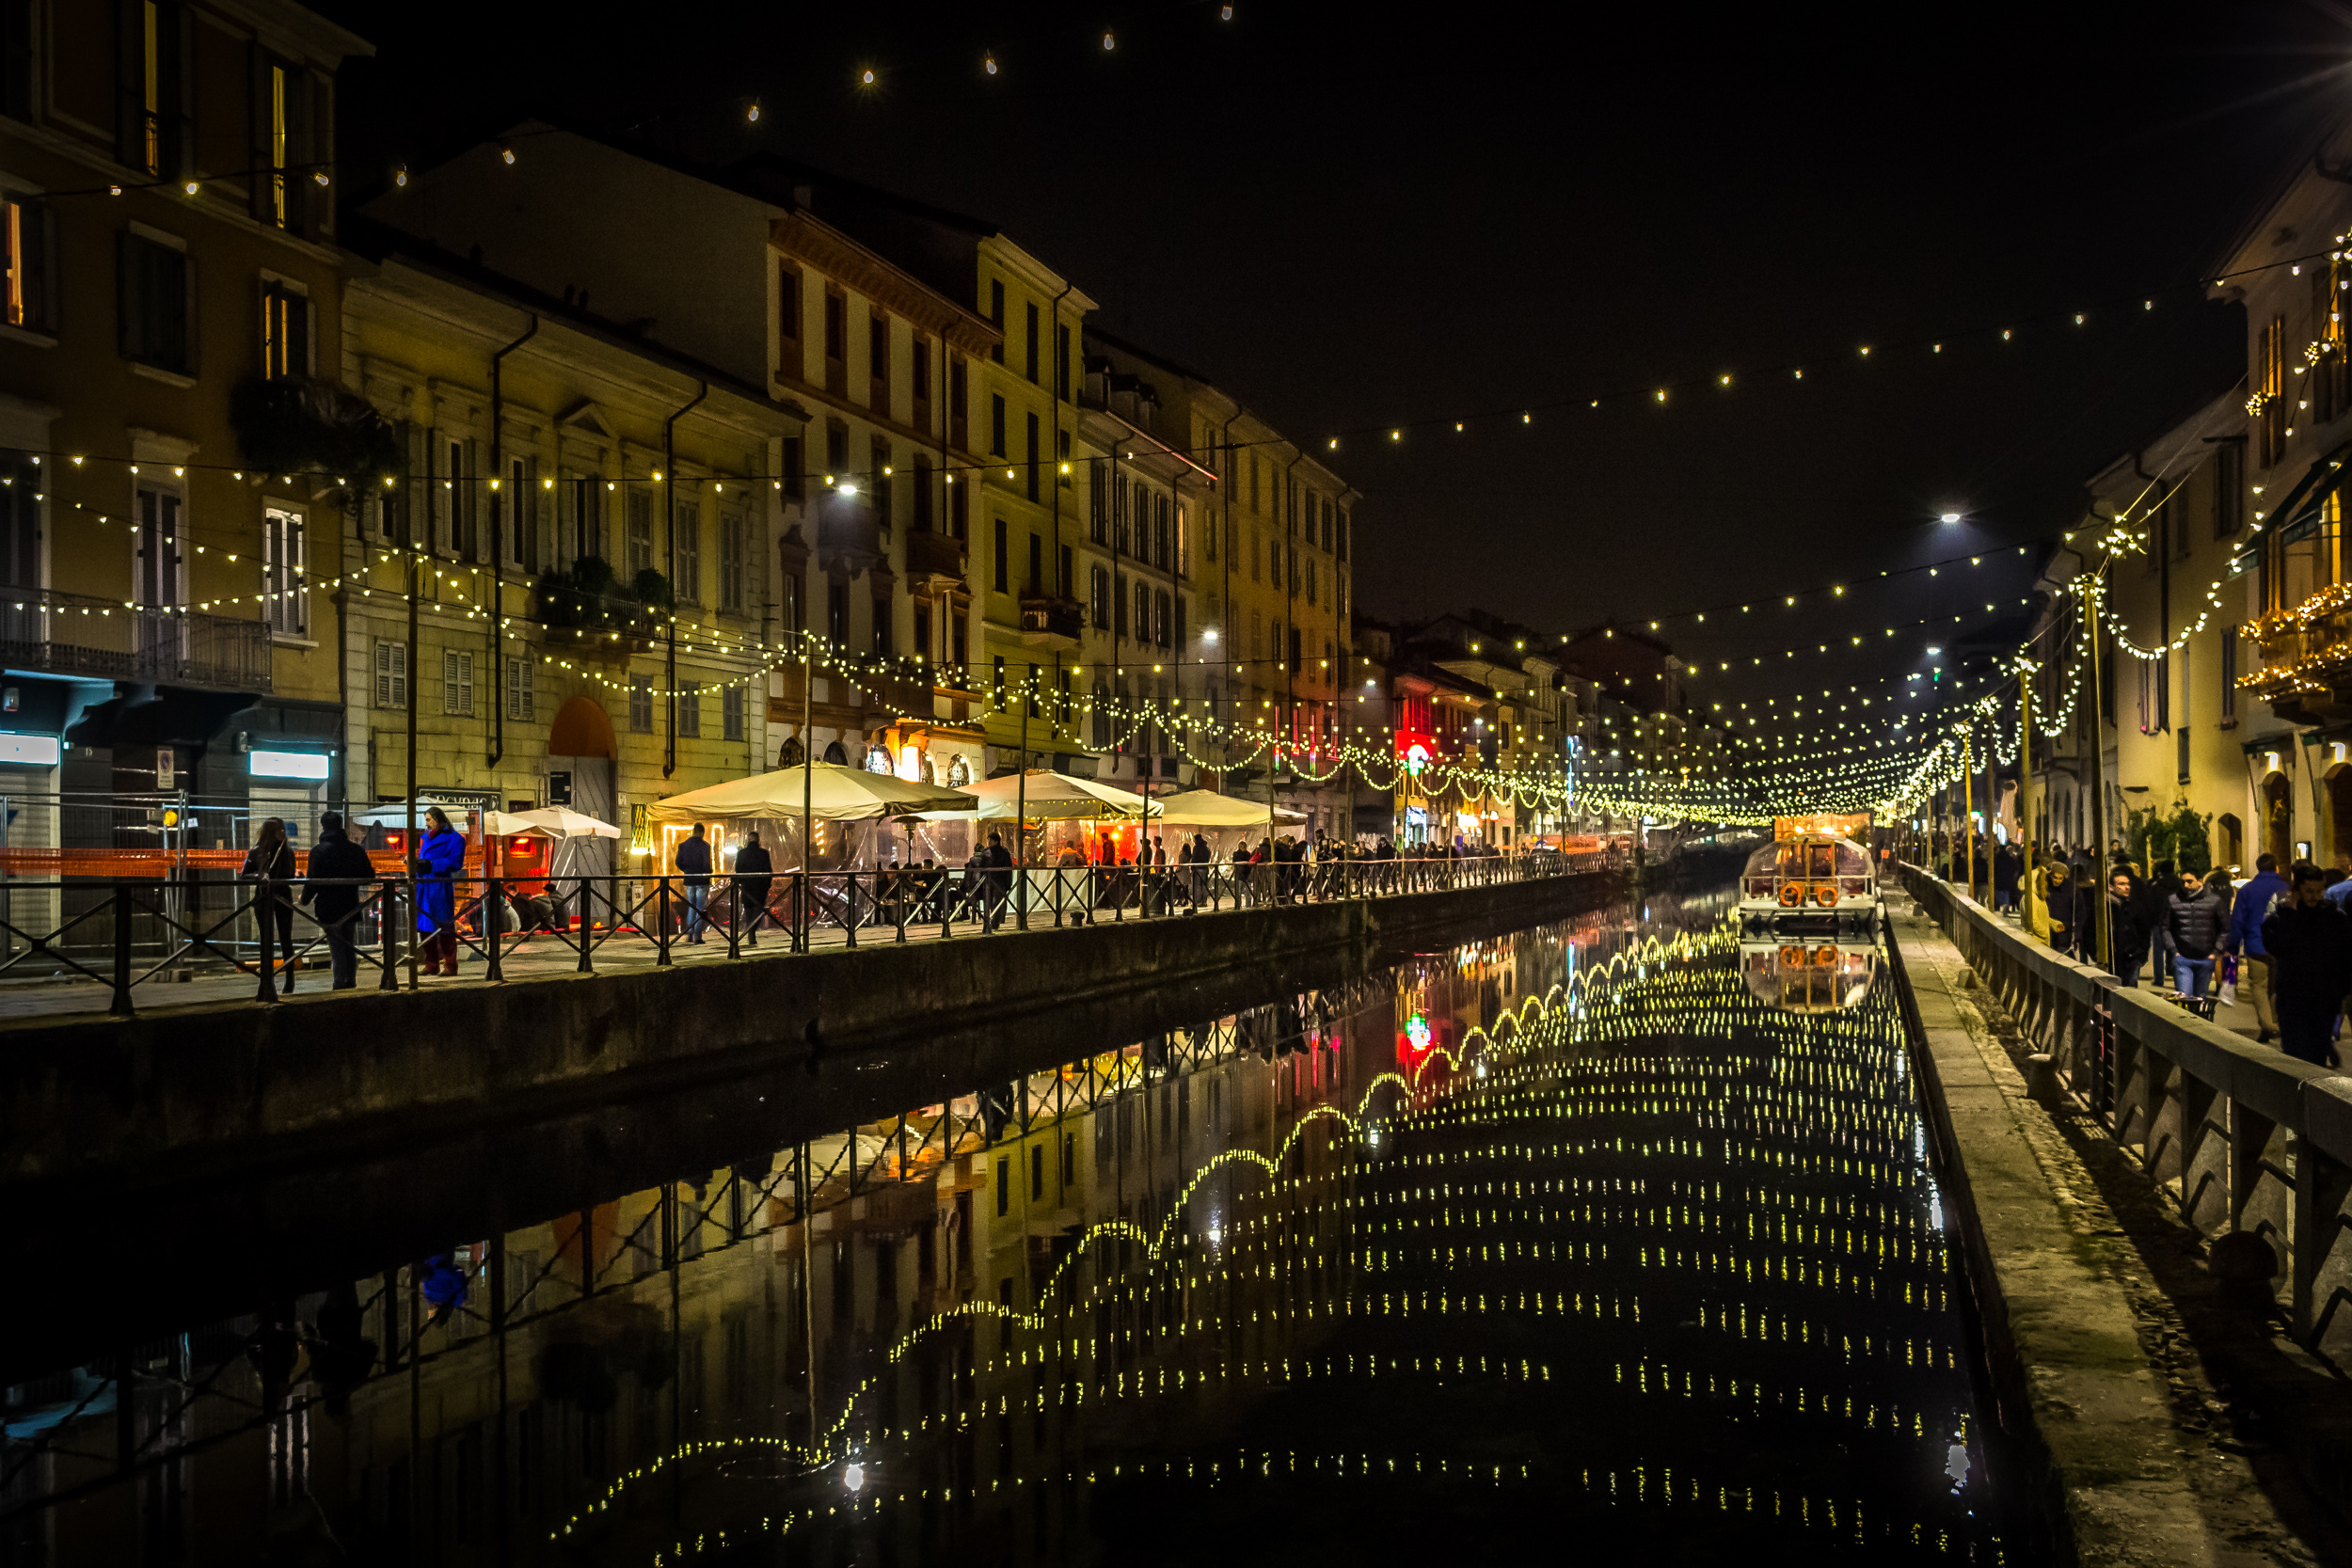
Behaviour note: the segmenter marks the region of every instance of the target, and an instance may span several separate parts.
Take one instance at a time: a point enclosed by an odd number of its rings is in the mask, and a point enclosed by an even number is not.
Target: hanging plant
[[[250,378],[232,389],[230,413],[245,462],[256,470],[289,475],[299,473],[326,476],[339,483],[345,511],[355,511],[367,485],[403,474],[407,459],[398,434],[364,398],[333,384],[306,377]]]

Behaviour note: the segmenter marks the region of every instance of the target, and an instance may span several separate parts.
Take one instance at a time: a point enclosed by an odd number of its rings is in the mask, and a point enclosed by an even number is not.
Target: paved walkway
[[[0,977],[0,1030],[11,1024],[43,1025],[66,1020],[99,1020],[107,1017],[113,993],[109,985],[83,978],[19,977],[29,963]],[[156,977],[135,985],[131,999],[139,1013],[259,1004],[257,974],[230,970],[215,958],[183,982]],[[564,937],[543,932],[510,939],[500,962],[504,981],[561,978],[578,973],[579,955]],[[333,992],[323,942],[310,950],[283,1004],[303,1005],[381,994],[380,957],[372,949],[362,949],[358,990]],[[595,973],[612,974],[656,968],[660,961],[656,942],[627,931],[591,949]],[[669,961],[678,967],[729,962],[725,935],[714,929],[701,945],[673,937]],[[485,952],[462,948],[458,975],[425,977],[420,970],[416,988],[478,987],[489,984]],[[906,942],[978,938],[987,935],[977,919],[960,919],[945,928],[936,918],[905,927]],[[755,945],[740,944],[739,961],[790,956],[789,933],[768,927]],[[838,927],[819,926],[813,938],[812,952],[841,951],[849,946],[848,935]],[[900,939],[894,926],[861,927],[856,946],[892,945]],[[1104,911],[1088,917],[1104,924],[1143,919],[1132,903],[1120,911]],[[1055,929],[1054,911],[1032,908],[1028,929]],[[405,946],[395,974],[400,989],[409,989]],[[1020,935],[1015,917],[1009,910],[997,937]],[[142,973],[156,960],[152,955],[134,961],[133,973]],[[1180,909],[1155,919],[1193,918]],[[1218,902],[1225,912],[1236,908],[1229,895]],[[78,956],[96,970],[103,960]],[[298,924],[297,942],[311,928]],[[1199,913],[1216,912],[1204,904]]]

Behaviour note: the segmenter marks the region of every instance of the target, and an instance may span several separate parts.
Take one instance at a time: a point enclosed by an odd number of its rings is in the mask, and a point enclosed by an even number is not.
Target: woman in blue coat
[[[417,850],[415,895],[423,974],[456,974],[458,945],[455,929],[455,906],[453,878],[464,870],[468,839],[454,831],[445,814],[436,806],[426,811],[426,828]]]

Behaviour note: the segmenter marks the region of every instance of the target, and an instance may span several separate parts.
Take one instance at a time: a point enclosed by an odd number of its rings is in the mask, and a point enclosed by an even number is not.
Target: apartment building
[[[1200,763],[1231,792],[1257,794],[1271,786],[1279,804],[1307,814],[1308,830],[1349,838],[1357,832],[1352,786],[1336,755],[1359,721],[1349,673],[1359,666],[1352,633],[1352,531],[1359,495],[1336,474],[1201,374],[1099,327],[1087,333],[1089,396],[1121,423],[1132,448],[1163,451],[1174,546],[1162,556],[1155,519],[1151,556],[1131,565],[1136,591],[1169,594],[1177,618],[1171,641],[1152,647],[1178,655],[1165,677],[1179,705],[1215,721],[1174,764]]]
[[[805,431],[781,436],[761,472],[770,488],[763,558],[773,562],[771,626],[784,656],[767,678],[768,764],[788,765],[809,755],[956,783],[988,771],[985,611],[992,508],[1009,482],[989,478],[997,424],[993,362],[1003,338],[993,323],[817,214],[817,186],[789,167],[759,160],[720,170],[535,120],[408,179],[369,204],[370,217],[485,264],[763,395],[778,409],[805,410]],[[609,223],[615,203],[637,215],[624,235]]]
[[[176,799],[183,791],[235,809],[197,815],[193,846],[242,843],[246,812],[282,812],[306,842],[311,811],[342,792],[345,764],[336,608],[323,582],[342,573],[341,528],[365,481],[343,465],[363,457],[369,437],[332,387],[341,288],[334,232],[334,110],[336,71],[369,44],[303,8],[278,0],[217,5],[193,0],[25,0],[0,11],[0,233],[6,247],[5,317],[0,320],[0,790],[34,802],[65,793]],[[118,847],[155,842],[151,824],[114,811],[59,814],[40,803],[14,813],[11,843]]]
[[[355,800],[421,799],[509,810],[561,803],[631,830],[623,853],[662,854],[661,832],[646,831],[644,808],[661,796],[744,776],[766,766],[780,557],[769,546],[783,502],[778,465],[812,423],[804,409],[707,363],[665,350],[565,297],[549,295],[407,235],[361,219],[347,237],[355,254],[344,298],[342,375],[395,430],[406,472],[370,499],[346,546],[358,564],[335,594],[345,625],[345,723]]]

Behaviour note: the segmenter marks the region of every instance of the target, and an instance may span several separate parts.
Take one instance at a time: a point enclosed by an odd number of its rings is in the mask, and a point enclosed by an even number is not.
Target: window
[[[932,470],[928,456],[918,453],[913,463],[912,511],[914,531],[920,532],[931,531],[933,525]]]
[[[276,635],[300,638],[308,634],[308,594],[306,575],[304,520],[298,513],[272,505],[263,511],[263,618]]]
[[[1147,643],[1152,641],[1152,592],[1149,584],[1138,578],[1135,583],[1135,609],[1134,638],[1139,643]]]
[[[1108,544],[1108,527],[1107,477],[1104,467],[1099,462],[1089,462],[1090,490],[1089,522],[1091,539],[1098,545]]]
[[[872,405],[887,414],[890,354],[889,328],[887,319],[880,314],[869,315],[869,373],[873,384]]]
[[[778,271],[778,373],[797,380],[804,374],[802,341],[803,281],[799,263],[788,260],[780,261]]]
[[[24,121],[31,119],[33,65],[32,30],[35,0],[0,0],[0,114]]]
[[[991,359],[999,364],[1006,362],[1002,336],[1005,320],[1005,289],[1002,280],[993,280],[989,287],[990,307],[989,319],[998,329],[998,340],[991,347]]]
[[[184,562],[178,535],[183,499],[176,492],[143,485],[136,491],[135,597],[141,606],[174,607],[181,604]]]
[[[2185,724],[2176,731],[2176,764],[2177,783],[2185,785],[2191,782],[2191,762],[2189,730]]]
[[[274,58],[262,63],[255,85],[258,96],[253,107],[255,177],[252,191],[252,215],[272,228],[298,230],[305,227],[306,187],[310,185],[309,115],[309,79],[302,71]]]
[[[969,628],[961,607],[951,607],[948,612],[949,657],[955,671],[958,687],[966,689],[969,675],[967,637]]]
[[[993,520],[993,587],[999,593],[1008,591],[1009,556],[1008,544],[1008,529],[1006,520],[1000,517]]]
[[[381,707],[405,707],[408,701],[407,677],[407,647],[405,642],[378,640],[373,642],[373,667],[375,705]]]
[[[196,359],[192,328],[195,264],[183,248],[140,234],[125,231],[119,240],[119,326],[121,353],[133,361],[183,375],[194,373]]]
[[[747,552],[745,520],[741,515],[729,513],[721,515],[720,563],[720,607],[722,610],[740,612],[745,606]]]
[[[2235,694],[2239,657],[2238,627],[2227,626],[2221,630],[2220,646],[2220,687],[2217,725],[2228,730],[2236,727],[2237,721]]]
[[[787,436],[782,442],[783,473],[781,477],[784,495],[789,499],[797,501],[804,499],[804,467],[803,457],[803,442],[800,436]]]
[[[1107,570],[1100,566],[1091,567],[1090,623],[1097,630],[1107,629],[1111,619],[1109,600],[1110,593],[1110,575]]]
[[[722,690],[723,740],[740,741],[745,739],[745,690],[740,685],[731,684]]]
[[[1024,586],[1025,593],[1041,595],[1048,592],[1044,577],[1044,548],[1041,535],[1032,531],[1028,536],[1029,552],[1028,572]]]
[[[603,520],[603,489],[597,481],[587,477],[572,481],[573,559],[603,558],[605,553]]]
[[[967,428],[967,382],[965,362],[960,357],[951,357],[948,377],[948,396],[949,441],[956,448],[969,450]]]
[[[653,728],[653,700],[650,675],[630,674],[628,686],[628,727],[632,733],[650,734]]]
[[[1349,547],[1350,515],[1345,510],[1339,512],[1336,540],[1336,554],[1339,560],[1344,561],[1348,559]]]
[[[506,717],[511,721],[529,721],[534,718],[534,690],[535,660],[529,656],[508,657],[506,663]]]
[[[696,503],[673,501],[673,549],[676,579],[673,585],[675,596],[684,603],[700,603],[701,597],[699,507]]]
[[[119,106],[117,155],[121,163],[152,175],[174,176],[180,170],[182,151],[182,18],[178,8],[165,0],[124,0],[118,8],[119,40],[117,94]]]
[[[915,334],[911,341],[911,390],[913,400],[924,412],[918,416],[918,422],[928,431],[928,405],[931,395],[930,377],[930,343],[928,338]]]
[[[1026,492],[1028,500],[1035,501],[1040,499],[1041,480],[1040,417],[1033,412],[1025,415]]]
[[[826,434],[826,462],[829,479],[837,477],[849,467],[849,429],[844,421],[833,420],[828,423]]]
[[[967,499],[970,489],[969,482],[958,483],[955,475],[949,474],[946,479],[949,534],[960,542],[968,539],[968,510]]]
[[[1261,580],[1261,557],[1260,535],[1254,528],[1248,535],[1248,564],[1250,578],[1253,582]]]
[[[682,681],[675,695],[676,734],[682,738],[700,738],[701,689],[699,682]]]
[[[1186,511],[1181,504],[1174,509],[1174,571],[1180,576],[1188,576],[1190,564]]]
[[[536,482],[536,459],[528,457],[509,458],[503,508],[513,515],[512,558],[526,573],[536,573],[543,562],[539,497],[540,488]]]
[[[1070,397],[1069,363],[1071,356],[1071,330],[1068,324],[1057,322],[1055,328],[1055,394],[1057,400],[1067,402]]]
[[[1172,562],[1169,501],[1168,496],[1153,496],[1153,562],[1162,570],[1169,569]]]
[[[934,651],[932,640],[931,607],[928,601],[917,599],[913,605],[913,651],[917,658],[928,665],[934,659]]]
[[[622,578],[625,583],[654,565],[654,538],[651,493],[644,488],[633,488],[628,493],[626,534]]]
[[[1126,580],[1122,576],[1114,574],[1112,581],[1112,602],[1113,617],[1111,629],[1115,637],[1122,638],[1128,635],[1129,627],[1128,600],[1126,591]]]
[[[878,522],[883,542],[887,543],[895,518],[893,484],[893,448],[887,440],[879,437],[872,440],[869,450],[869,483]]]
[[[824,304],[824,350],[827,360],[835,364],[846,363],[846,301],[841,294],[828,291]]]
[[[2217,449],[2215,468],[2217,491],[2215,515],[2216,538],[2230,539],[2244,527],[2246,488],[2244,467],[2245,449],[2242,440],[2233,438],[2220,443]]]
[[[1168,591],[1162,590],[1156,593],[1154,604],[1154,626],[1155,640],[1159,646],[1166,648],[1173,644],[1172,596]]]
[[[1027,302],[1025,306],[1025,375],[1033,386],[1040,381],[1040,313],[1036,304]]]
[[[1250,638],[1251,657],[1258,659],[1266,657],[1263,619],[1261,610],[1253,609],[1250,613],[1251,633]]]
[[[1067,598],[1071,593],[1074,578],[1074,559],[1073,546],[1065,545],[1059,547],[1055,591],[1059,595]]]
[[[0,583],[18,588],[39,588],[41,582],[41,468],[26,461],[0,458]]]
[[[0,198],[0,242],[5,244],[6,289],[4,319],[8,325],[38,331],[54,330],[52,232],[48,210],[12,195]]]
[[[991,454],[999,457],[1007,456],[1007,409],[1005,399],[999,394],[991,394]]]
[[[473,714],[473,654],[469,651],[445,650],[443,663],[444,693],[444,710],[445,715],[467,716]]]

